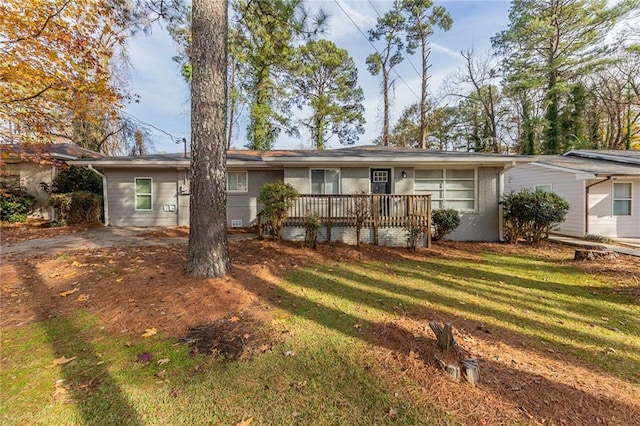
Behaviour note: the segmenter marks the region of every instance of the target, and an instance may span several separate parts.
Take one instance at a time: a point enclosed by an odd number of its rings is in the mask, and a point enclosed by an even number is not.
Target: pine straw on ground
[[[481,251],[539,256],[557,262],[570,264],[619,280],[618,291],[637,296],[640,262],[624,257],[601,264],[572,262],[573,248],[548,243],[538,248],[487,243],[444,243],[413,253],[405,249],[365,246],[358,248],[338,244],[320,245],[318,251],[302,249],[299,244],[253,240],[229,242],[234,266],[232,274],[220,279],[194,279],[183,276],[186,244],[145,247],[131,247],[62,253],[58,256],[32,255],[9,255],[2,258],[2,329],[11,328],[65,314],[81,307],[99,318],[102,325],[119,334],[141,335],[147,328],[154,327],[168,337],[198,341],[195,351],[222,351],[220,344],[229,345],[247,340],[252,333],[246,326],[235,326],[234,317],[246,317],[248,312],[261,322],[269,320],[273,307],[281,304],[276,287],[285,275],[295,269],[318,262],[382,261],[391,262],[405,259],[444,258],[478,259]],[[543,348],[540,342],[505,330],[486,330],[481,323],[463,319],[464,313],[455,318],[456,338],[462,350],[480,360],[482,377],[479,386],[452,382],[435,363],[435,356],[445,357],[427,326],[430,319],[442,322],[455,320],[443,315],[435,317],[430,312],[415,312],[390,322],[377,324],[362,337],[372,344],[372,351],[379,363],[373,372],[401,385],[406,377],[422,385],[422,393],[414,396],[417,400],[442,406],[464,424],[511,424],[515,422],[538,424],[640,424],[640,389],[634,385],[585,365],[570,355]],[[269,343],[263,335],[256,334],[253,350]],[[230,359],[241,357],[238,349],[232,347]],[[221,343],[222,332],[229,340]],[[64,298],[61,293],[73,291]]]

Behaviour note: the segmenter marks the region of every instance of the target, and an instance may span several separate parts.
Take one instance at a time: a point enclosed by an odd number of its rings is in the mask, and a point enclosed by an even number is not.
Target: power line
[[[154,125],[146,122],[140,119],[134,115],[123,110],[121,110],[122,113],[129,116],[134,119],[138,122],[144,125],[152,128],[168,136],[172,139],[173,142],[181,142],[183,138],[177,137],[166,131],[157,127]]]
[[[402,55],[407,61],[411,66],[416,73],[418,77],[421,77],[421,75],[410,59],[410,57],[405,55],[404,53],[401,53]],[[381,18],[382,17],[375,6],[374,5],[371,0],[368,0],[368,2],[376,13],[379,18]]]
[[[353,19],[344,9],[337,0],[334,0],[335,3],[340,9],[344,14],[357,29],[360,33],[369,43],[379,55],[383,55],[381,53],[368,37],[365,34],[355,21]],[[413,90],[403,78],[396,70],[392,68],[392,70],[405,85],[414,96],[415,96],[418,101],[420,98]]]

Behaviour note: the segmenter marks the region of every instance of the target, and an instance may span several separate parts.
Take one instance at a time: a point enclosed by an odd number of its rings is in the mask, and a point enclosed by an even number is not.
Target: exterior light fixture
[[[407,178],[407,174],[406,171],[402,171],[401,174],[401,175],[403,179]]]

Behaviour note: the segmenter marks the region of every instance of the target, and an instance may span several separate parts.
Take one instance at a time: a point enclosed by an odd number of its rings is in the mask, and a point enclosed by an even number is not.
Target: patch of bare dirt
[[[103,223],[82,224],[57,227],[52,227],[51,222],[44,220],[30,220],[25,223],[0,223],[0,244],[5,245],[36,239],[47,238],[62,235],[69,235],[74,234],[95,228],[102,227]]]
[[[189,342],[194,353],[215,353],[231,361],[269,350],[277,336],[266,329],[273,309],[281,302],[276,285],[292,270],[318,262],[386,262],[442,258],[478,260],[481,252],[505,253],[551,260],[560,265],[574,265],[586,271],[596,272],[617,283],[623,294],[638,292],[640,261],[624,256],[603,264],[573,261],[573,248],[555,244],[534,247],[487,243],[438,243],[431,249],[411,252],[406,249],[368,246],[357,248],[340,244],[321,244],[317,251],[301,248],[299,243],[276,243],[270,240],[229,241],[234,271],[224,278],[208,279],[185,277],[182,269],[186,259],[186,244],[121,247],[83,251],[71,251],[52,256],[37,254],[3,256],[2,266],[0,329],[11,328],[65,314],[77,309],[86,309],[113,333],[140,335],[153,326],[163,335]],[[400,384],[407,376],[421,384],[423,393],[414,397],[444,407],[461,423],[471,425],[524,423],[569,425],[608,424],[633,425],[640,419],[640,390],[637,386],[587,367],[571,356],[542,348],[541,344],[503,330],[486,329],[483,325],[455,314],[434,316],[433,312],[417,312],[376,326],[363,337],[374,345],[374,354],[379,362],[374,372]],[[442,322],[455,320],[456,339],[464,353],[481,360],[481,380],[478,386],[452,382],[435,362],[435,356],[445,359],[448,355],[438,348],[427,325],[433,319]],[[180,236],[181,230],[175,230],[176,234],[153,234],[146,237]]]

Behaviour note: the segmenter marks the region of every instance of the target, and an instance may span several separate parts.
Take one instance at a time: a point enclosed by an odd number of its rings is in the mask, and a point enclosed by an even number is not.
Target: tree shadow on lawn
[[[520,314],[507,309],[518,304],[499,294],[483,294],[483,298],[490,302],[496,302],[504,306],[504,310],[477,303],[466,302],[461,304],[461,298],[454,293],[465,292],[465,287],[454,290],[455,285],[444,279],[415,274],[412,279],[421,278],[435,286],[440,292],[425,289],[411,288],[370,277],[351,270],[347,273],[342,269],[333,269],[329,272],[313,271],[307,269],[292,274],[288,279],[296,285],[318,291],[359,304],[363,304],[395,315],[400,305],[406,312],[424,312],[428,308],[440,314],[445,313],[452,315],[456,312],[461,312],[480,322],[491,323],[495,317],[520,329],[544,330],[548,340],[557,337],[555,344],[564,345],[570,349],[579,351],[581,345],[592,345],[596,344],[604,349],[615,346],[619,352],[609,355],[634,366],[635,360],[624,358],[619,351],[624,349],[630,353],[637,353],[639,347],[616,341],[595,334],[589,334],[576,330],[569,330],[557,323],[543,323],[533,318],[525,312]],[[564,314],[560,311],[552,314],[567,321],[574,320],[569,314]],[[317,283],[323,280],[328,283],[321,288],[317,288]],[[540,308],[532,303],[530,307],[533,312]],[[366,269],[375,269],[376,265],[366,265]],[[563,340],[563,336],[572,339],[571,343]],[[529,338],[539,338],[530,331]],[[439,305],[450,309],[437,308],[432,305]],[[627,335],[628,339],[635,339],[634,335]],[[504,276],[503,281],[512,278]],[[381,290],[392,295],[382,294]],[[494,323],[495,327],[505,328]],[[354,285],[344,284],[351,281]]]
[[[78,356],[76,360],[54,367],[59,369],[64,381],[61,386],[64,387],[63,395],[70,395],[81,416],[83,424],[113,424],[135,426],[144,424],[128,398],[113,377],[92,343],[92,338],[82,329],[88,324],[79,324],[71,316],[51,317],[47,314],[53,299],[60,296],[47,287],[39,274],[24,263],[15,263],[21,276],[31,276],[30,281],[24,286],[29,290],[36,312],[36,324],[41,327],[57,359]],[[54,389],[52,382],[52,394]]]
[[[594,424],[598,418],[623,424],[633,424],[640,415],[640,407],[600,394],[590,393],[572,386],[552,380],[540,375],[518,370],[503,363],[488,359],[481,359],[481,370],[487,372],[477,387],[465,384],[456,384],[450,389],[441,391],[450,392],[454,411],[460,411],[462,406],[468,406],[469,401],[460,401],[458,393],[462,385],[466,395],[475,395],[474,401],[478,401],[478,406],[464,414],[476,424],[484,420],[486,414],[493,418],[505,417],[499,408],[486,399],[488,391],[493,400],[512,407],[522,407],[522,412],[531,413],[530,419],[557,419],[576,424]],[[331,282],[331,289],[325,288],[319,289],[304,280],[311,278],[303,271],[293,275],[289,281],[293,285],[324,292],[328,297],[320,301],[301,296],[285,288],[285,284],[277,285],[283,303],[274,303],[277,307],[353,338],[361,340],[405,357],[414,357],[416,348],[423,369],[429,370],[434,374],[440,374],[434,364],[434,355],[440,353],[433,339],[417,344],[414,333],[394,323],[371,321],[328,306],[333,295],[358,303],[364,308],[381,309],[372,297],[382,301],[382,309],[393,313],[392,307],[401,302],[405,305],[407,300],[360,291],[336,281]],[[257,277],[248,269],[236,266],[234,273],[242,283],[255,282]],[[247,290],[259,295],[265,291],[261,288],[275,285],[263,280],[256,288],[247,286]],[[526,391],[519,392],[515,389],[523,389],[523,382],[528,386]],[[429,383],[421,383],[429,389]]]

